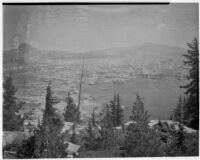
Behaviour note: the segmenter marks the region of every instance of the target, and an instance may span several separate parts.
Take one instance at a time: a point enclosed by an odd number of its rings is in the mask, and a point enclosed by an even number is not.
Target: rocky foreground
[[[27,139],[32,136],[33,136],[33,132],[23,131],[25,132],[15,131],[17,132],[4,131],[3,134],[3,141],[4,157],[7,158],[16,158],[16,147],[22,145],[22,141]],[[179,131],[179,123],[171,120],[150,120],[149,124],[149,128],[161,131],[161,138],[165,139],[162,143],[169,141],[170,139],[169,133],[171,132],[175,132]],[[68,147],[66,148],[66,152],[69,158],[70,157],[78,156],[81,145],[77,145],[69,142],[67,138],[65,142],[66,143],[68,143]],[[75,132],[77,136],[81,137],[85,135],[87,126],[83,124],[80,124],[76,126]],[[72,129],[73,123],[69,122],[65,122],[63,128],[62,133],[72,134]],[[183,125],[185,134],[194,134],[198,132],[198,131]],[[96,137],[100,136],[100,132],[101,128],[98,124],[93,129],[94,132]],[[119,127],[115,127],[116,131],[119,135],[122,130],[122,126],[117,126]],[[127,121],[129,122],[124,123],[125,128],[131,124],[135,122],[132,121]],[[8,147],[10,146],[15,146],[13,147]]]

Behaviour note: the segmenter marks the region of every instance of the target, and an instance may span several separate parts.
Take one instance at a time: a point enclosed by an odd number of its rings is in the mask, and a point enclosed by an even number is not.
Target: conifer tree
[[[21,130],[19,129],[23,128],[23,119],[19,116],[21,115],[16,115],[19,109],[19,107],[16,102],[16,98],[15,94],[17,90],[14,85],[13,82],[13,78],[11,75],[6,78],[5,79],[3,85],[4,92],[3,93],[3,130],[6,131],[12,131]]]
[[[117,94],[116,99],[117,99],[116,102],[116,126],[120,126],[123,122],[123,109],[121,107],[121,102],[119,94]]]
[[[74,102],[73,98],[70,97],[70,93],[68,91],[67,104],[67,105],[65,109],[64,116],[65,121],[70,122],[79,122],[80,120],[80,113],[79,109]]]
[[[99,140],[100,145],[100,149],[104,149],[103,150],[114,146],[112,145],[115,145],[114,129],[113,126],[113,120],[111,112],[111,109],[109,105],[107,103],[106,108],[106,113],[104,117],[103,118],[100,123],[101,128],[100,132],[101,136],[100,142]]]
[[[189,121],[188,124],[191,127],[197,129],[199,129],[199,54],[198,39],[197,41],[196,37],[192,43],[188,43],[188,47],[189,47],[187,54],[182,55],[187,59],[184,62],[185,65],[190,67],[188,78],[188,80],[190,80],[189,84],[182,86],[182,87],[186,89],[186,90],[185,94],[188,96],[188,100],[185,106],[185,118]]]
[[[62,158],[66,156],[65,149],[66,149],[66,145],[64,143],[64,138],[62,134],[61,133],[62,127],[63,129],[63,124],[57,114],[56,116],[55,110],[53,107],[54,102],[53,98],[50,83],[47,88],[46,101],[45,109],[44,111],[42,123],[39,127],[35,132],[35,144],[36,148],[34,152],[34,157],[39,158]]]
[[[97,139],[96,139],[94,134],[91,120],[88,121],[88,126],[86,130],[86,136],[84,138],[85,142],[84,144],[86,149],[91,150],[97,150],[99,145]]]
[[[182,116],[181,114],[182,114],[183,103],[182,100],[181,95],[179,98],[179,101],[176,107],[173,111],[170,117],[171,120],[178,121],[179,122]]]
[[[179,129],[178,131],[174,131],[172,134],[173,138],[173,143],[170,145],[172,146],[170,150],[173,150],[172,154],[173,153],[177,155],[181,155],[179,156],[183,155],[184,152],[186,148],[184,144],[185,137],[184,133],[183,122],[183,110],[184,104],[180,95],[179,100],[179,101],[176,108],[174,110],[171,116],[171,119],[178,122]]]
[[[133,105],[132,111],[132,115],[130,117],[131,120],[135,121],[139,120],[137,119],[140,118],[140,113],[141,115],[144,111],[144,104],[139,94],[136,94],[136,100]]]
[[[63,123],[55,112],[55,109],[53,108],[53,104],[55,104],[54,97],[53,99],[50,83],[47,88],[46,99],[45,109],[43,115],[43,119],[41,123],[38,119],[38,124],[33,136],[23,142],[23,145],[19,148],[18,149],[17,154],[19,158],[63,158],[67,156],[67,154],[65,151],[67,148],[67,144],[64,143],[64,136],[61,132],[63,127]]]
[[[102,120],[101,119],[101,124],[107,128],[109,128],[113,127],[113,120],[112,113],[112,109],[107,103],[106,105],[106,113]]]
[[[106,106],[110,108],[111,112],[108,113],[112,115],[109,115],[113,118],[112,119],[113,126],[117,126],[116,121],[117,117],[116,116],[116,96],[115,93],[112,101],[111,99],[109,106]]]
[[[115,93],[112,101],[111,99],[109,106],[108,106],[110,109],[110,114],[112,115],[110,115],[112,119],[112,123],[114,127],[121,125],[123,121],[123,109],[121,107],[121,102],[119,94],[116,95]]]
[[[149,128],[148,124],[150,115],[149,115],[147,111],[144,110],[144,105],[139,95],[138,93],[133,107],[132,116],[130,116],[130,119],[134,121],[134,122],[129,125],[126,130],[125,137],[124,145],[122,147],[124,150],[124,156],[129,157],[138,157],[155,156],[159,156],[163,155],[163,153],[161,149],[161,143],[154,131]]]

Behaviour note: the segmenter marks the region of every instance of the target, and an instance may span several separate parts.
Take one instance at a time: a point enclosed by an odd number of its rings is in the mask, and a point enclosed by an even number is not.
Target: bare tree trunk
[[[84,68],[84,60],[83,58],[82,67],[81,75],[80,79],[79,90],[78,101],[78,105],[77,106],[79,110],[80,106],[81,95],[82,85],[83,74]]]

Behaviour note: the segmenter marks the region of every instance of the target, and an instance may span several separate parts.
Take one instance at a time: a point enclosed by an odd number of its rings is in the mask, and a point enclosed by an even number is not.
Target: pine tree
[[[173,142],[170,148],[171,152],[173,149],[173,154],[182,156],[186,148],[184,144],[185,137],[184,133],[183,120],[183,108],[184,104],[180,95],[179,100],[179,101],[176,108],[174,110],[171,116],[171,119],[178,122],[179,130],[172,133],[173,138]]]
[[[86,149],[91,150],[97,150],[99,145],[96,138],[95,137],[93,130],[92,123],[90,119],[88,122],[88,126],[86,130],[86,136],[84,138],[85,142],[84,145]]]
[[[132,111],[132,115],[130,117],[131,120],[135,121],[139,120],[137,119],[140,118],[140,114],[143,114],[144,110],[144,104],[139,94],[136,94],[136,100],[133,105]]]
[[[178,121],[179,122],[182,115],[181,116],[182,112],[183,104],[181,96],[179,97],[179,101],[176,107],[173,111],[170,117],[171,120]]]
[[[62,134],[61,133],[62,127],[63,129],[63,124],[61,120],[59,119],[58,115],[56,115],[54,107],[53,109],[54,100],[52,94],[50,85],[49,84],[47,88],[46,101],[45,109],[44,111],[42,125],[41,123],[39,127],[35,132],[35,144],[36,148],[33,156],[37,158],[62,158],[66,156],[65,149],[66,149],[66,145],[64,143],[64,138]]]
[[[165,153],[162,150],[161,146],[161,142],[158,137],[154,131],[146,127],[142,126],[141,125],[132,123],[127,128],[125,135],[125,139],[123,147],[124,149],[124,156],[127,157],[148,157],[157,156],[161,156]]]
[[[129,157],[137,157],[156,156],[160,156],[164,154],[162,150],[161,149],[161,143],[158,137],[154,131],[149,128],[148,124],[150,115],[149,115],[147,111],[144,110],[144,105],[139,95],[137,94],[136,100],[134,104],[133,109],[132,115],[130,118],[135,121],[129,125],[126,130],[125,137],[124,145],[120,148],[123,148],[124,152],[124,156]]]
[[[65,109],[64,116],[65,121],[70,122],[79,122],[80,120],[80,113],[79,109],[74,102],[73,98],[70,97],[70,93],[68,93],[67,101],[67,105]]]
[[[185,113],[185,117],[189,122],[189,126],[196,129],[199,129],[199,51],[198,42],[196,37],[192,43],[188,43],[188,47],[189,47],[187,54],[182,55],[187,59],[184,62],[185,65],[190,67],[188,78],[188,80],[190,80],[189,84],[182,86],[182,87],[186,89],[186,90],[185,94],[188,95],[188,101],[187,101],[185,109],[186,109]]]
[[[18,148],[17,155],[19,158],[63,158],[67,156],[66,152],[65,151],[67,148],[67,144],[64,143],[64,136],[61,132],[61,131],[63,127],[63,123],[55,112],[55,110],[52,105],[56,103],[54,97],[53,99],[50,83],[47,88],[46,99],[45,109],[43,115],[43,119],[41,123],[39,119],[38,118],[38,123],[37,127],[34,132],[34,135],[28,139],[24,141],[22,147]]]
[[[111,109],[109,105],[107,103],[106,108],[106,113],[102,120],[101,120],[100,124],[101,128],[100,132],[101,136],[99,143],[100,145],[100,149],[102,150],[107,149],[114,146],[115,144],[114,130],[113,125],[113,119]]]
[[[112,119],[112,123],[114,127],[121,125],[123,121],[123,109],[121,107],[121,102],[119,94],[116,95],[115,93],[112,101],[111,99],[109,106],[108,106],[110,109],[110,114],[112,115],[110,115]]]
[[[44,125],[49,123],[48,119],[49,120],[52,120],[52,117],[55,117],[55,108],[53,108],[53,98],[50,83],[49,84],[47,88],[46,100],[45,103],[46,103],[45,105],[45,109],[43,117],[43,123]]]
[[[106,113],[102,120],[101,119],[101,124],[107,128],[109,128],[113,127],[113,120],[112,109],[107,103],[106,108]]]
[[[108,106],[111,110],[110,114],[111,114],[113,126],[117,126],[116,121],[117,117],[116,116],[116,97],[115,93],[112,101],[111,99],[109,106]]]
[[[16,98],[17,99],[15,95],[17,90],[14,85],[13,83],[13,79],[11,75],[4,80],[3,87],[4,90],[3,95],[3,130],[6,131],[12,131],[21,130],[19,129],[23,128],[23,119],[21,119],[20,115],[16,115],[16,111],[17,113],[19,109],[19,107],[16,102]]]
[[[119,94],[117,94],[116,101],[116,126],[120,126],[123,122],[123,109],[121,107],[121,102]]]

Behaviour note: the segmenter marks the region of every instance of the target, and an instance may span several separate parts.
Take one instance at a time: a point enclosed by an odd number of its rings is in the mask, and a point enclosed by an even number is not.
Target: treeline
[[[149,157],[172,156],[198,156],[198,133],[194,134],[188,134],[183,131],[184,127],[182,123],[179,123],[179,129],[170,130],[169,128],[166,129],[166,127],[170,127],[166,122],[166,124],[159,121],[156,127],[152,128],[149,126],[150,122],[150,115],[147,110],[145,110],[144,104],[139,94],[137,94],[136,99],[132,107],[132,112],[129,118],[130,120],[128,125],[124,125],[123,121],[120,122],[119,125],[115,125],[116,120],[113,115],[113,106],[115,99],[115,95],[113,100],[106,107],[106,114],[100,122],[100,136],[95,137],[95,130],[96,126],[94,126],[91,119],[88,123],[87,134],[84,145],[85,149],[81,152],[85,152],[84,157],[91,156],[91,153],[95,158],[95,155],[99,153],[103,155],[98,156],[101,157],[105,156],[107,152],[114,157],[116,156],[125,157]],[[177,121],[180,122],[181,121],[181,117],[178,117]],[[177,111],[172,113],[177,115]],[[86,154],[88,150],[90,151],[88,155]],[[123,118],[123,112],[120,112],[122,116]],[[94,150],[96,152],[90,152]]]
[[[28,139],[23,141],[22,145],[18,146],[17,151],[17,158],[63,158],[68,156],[66,150],[68,146],[67,140],[68,141],[75,144],[81,145],[80,156],[86,157],[88,152],[90,153],[92,157],[99,153],[101,158],[107,154],[118,157],[120,156],[125,157],[174,156],[193,156],[198,155],[198,134],[187,134],[184,132],[181,114],[181,108],[183,104],[180,98],[176,108],[172,113],[171,119],[179,122],[179,130],[165,130],[161,121],[159,121],[157,128],[151,128],[149,125],[150,114],[145,109],[143,101],[139,94],[136,95],[136,99],[132,107],[132,111],[130,117],[129,116],[130,121],[129,125],[124,125],[123,119],[124,115],[121,103],[121,99],[119,94],[114,95],[113,99],[106,105],[105,112],[101,119],[97,121],[93,112],[87,126],[86,133],[80,138],[75,131],[76,125],[81,123],[80,116],[80,112],[69,93],[66,99],[66,107],[63,115],[66,122],[73,122],[72,131],[72,135],[67,132],[61,132],[63,127],[63,122],[55,112],[53,105],[58,102],[56,102],[51,90],[51,85],[49,84],[46,91],[46,99],[45,108],[42,121],[39,122],[37,127],[35,128],[34,135]]]
[[[66,106],[63,114],[64,118],[64,121],[73,123],[72,130],[72,135],[67,132],[62,132],[64,123],[58,115],[57,115],[53,106],[57,102],[53,96],[50,82],[47,87],[46,92],[45,108],[43,114],[43,119],[39,121],[38,125],[34,131],[33,136],[23,141],[23,144],[17,147],[16,151],[19,158],[63,158],[68,156],[66,150],[68,146],[67,140],[81,146],[80,157],[96,157],[99,153],[99,157],[103,157],[107,156],[118,157],[118,156],[129,157],[182,156],[198,156],[199,139],[198,132],[195,134],[187,134],[184,130],[184,125],[188,126],[195,129],[199,129],[199,104],[198,80],[199,70],[198,65],[199,61],[198,57],[199,53],[198,48],[198,42],[196,38],[189,46],[188,54],[184,54],[187,60],[183,62],[190,67],[188,76],[189,84],[181,87],[185,88],[186,91],[183,97],[180,96],[178,103],[170,117],[171,120],[178,122],[179,130],[170,130],[168,125],[160,121],[155,129],[149,126],[150,116],[147,110],[145,110],[144,103],[139,94],[136,95],[136,99],[132,107],[132,112],[129,118],[130,122],[129,125],[125,125],[124,120],[124,112],[121,103],[121,98],[119,94],[115,94],[110,102],[106,105],[104,114],[97,122],[95,113],[93,112],[87,126],[86,133],[81,136],[76,133],[76,126],[81,123],[81,115],[79,109],[79,105],[75,104],[69,92],[66,99]],[[16,89],[14,86],[12,76],[8,76],[4,81],[3,88],[4,88],[3,99],[3,131],[23,131],[23,123],[25,119],[20,117],[18,112],[21,106],[21,102],[15,97]]]

